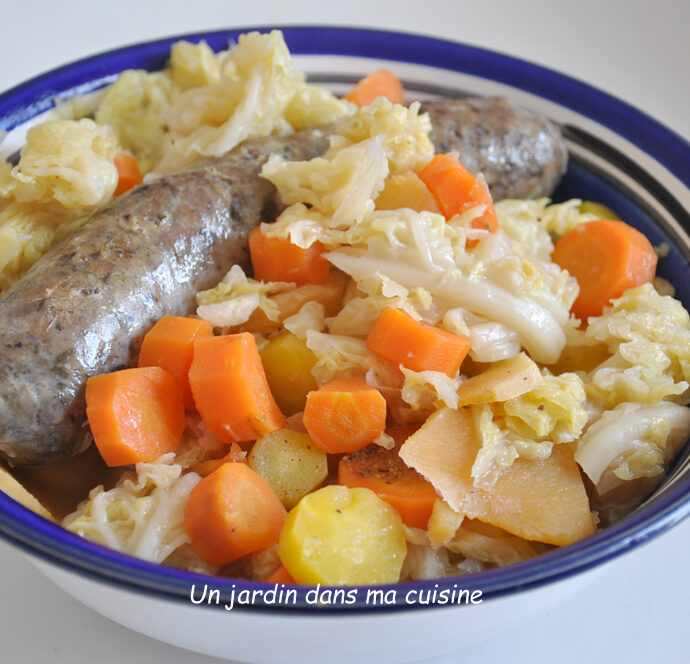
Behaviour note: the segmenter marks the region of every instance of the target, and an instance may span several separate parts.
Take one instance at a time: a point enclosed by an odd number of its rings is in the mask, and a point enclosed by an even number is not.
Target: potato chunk
[[[537,461],[518,459],[505,470],[490,489],[476,487],[471,476],[471,469],[480,446],[468,408],[456,410],[444,408],[430,416],[426,423],[404,443],[400,450],[400,457],[429,481],[451,508],[468,517],[494,525],[524,539],[562,546],[594,534],[595,528],[585,487],[572,451],[567,445],[555,445],[549,458]]]
[[[486,403],[506,401],[520,396],[542,384],[544,380],[538,366],[524,353],[520,353],[515,357],[495,363],[492,367],[462,383],[458,389],[459,405]]]
[[[317,361],[315,354],[306,345],[305,341],[290,332],[283,332],[270,340],[267,345],[263,347],[260,353],[269,386],[276,402],[284,414],[288,416],[304,409],[308,392],[317,389],[317,383],[311,372]]]
[[[300,499],[319,486],[325,479],[328,473],[327,455],[315,445],[308,435],[288,429],[282,429],[260,437],[254,445],[248,457],[249,466],[267,481],[285,507],[290,510]]]
[[[404,528],[400,517],[394,509],[369,489],[330,485],[306,496],[289,513],[279,541],[279,554],[283,563],[297,583],[331,585],[366,585],[398,582],[407,549]]]

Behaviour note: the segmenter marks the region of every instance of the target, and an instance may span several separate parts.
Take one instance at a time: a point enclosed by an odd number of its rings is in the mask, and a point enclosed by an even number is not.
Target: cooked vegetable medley
[[[99,486],[62,522],[67,529],[102,544],[149,560],[201,571],[286,583],[338,585],[386,583],[467,573],[521,561],[585,538],[647,497],[690,432],[690,316],[656,274],[657,254],[647,238],[600,204],[572,200],[554,205],[547,199],[494,201],[484,179],[465,168],[462,154],[434,152],[429,118],[415,102],[406,108],[402,86],[389,71],[372,72],[341,100],[295,71],[280,33],[244,35],[233,50],[215,55],[205,44],[176,43],[168,70],[158,73],[127,71],[105,92],[92,118],[83,118],[79,100],[67,103],[60,113],[73,116],[32,128],[18,166],[0,165],[0,287],[9,285],[46,249],[80,225],[90,211],[142,182],[227,151],[245,139],[337,121],[328,152],[306,162],[271,156],[261,174],[276,186],[285,208],[274,222],[262,224],[249,234],[252,275],[236,265],[217,286],[198,293],[196,316],[163,316],[144,337],[137,366],[88,379],[86,412],[96,446],[108,466],[124,468],[114,488]]]

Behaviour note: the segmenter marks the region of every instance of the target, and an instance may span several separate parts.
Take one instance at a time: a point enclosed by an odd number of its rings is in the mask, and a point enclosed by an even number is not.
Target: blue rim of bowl
[[[489,79],[529,92],[586,116],[620,135],[655,159],[690,189],[690,143],[640,111],[602,91],[560,73],[506,55],[458,43],[420,35],[350,27],[312,26],[266,26],[239,28],[178,36],[123,47],[65,65],[28,81],[0,95],[0,127],[8,130],[49,109],[55,96],[91,91],[111,81],[113,76],[127,68],[159,69],[165,66],[171,44],[183,38],[194,42],[204,38],[215,51],[223,48],[245,31],[281,29],[293,54],[355,56],[421,64]],[[404,598],[409,591],[481,590],[483,600],[509,595],[565,579],[596,566],[651,539],[690,514],[690,481],[679,481],[626,518],[587,539],[519,564],[464,577],[377,586],[379,590],[396,590],[396,604],[377,608],[363,603],[364,589],[360,588],[354,605],[323,608],[305,601],[306,588],[299,588],[297,604],[240,606],[233,609],[272,613],[285,611],[326,614],[357,613],[419,609],[418,603],[407,603]],[[171,600],[190,602],[191,589],[207,585],[227,597],[233,591],[269,588],[265,584],[197,574],[150,563],[93,544],[40,517],[0,492],[0,531],[4,538],[32,555],[70,571],[122,588]]]

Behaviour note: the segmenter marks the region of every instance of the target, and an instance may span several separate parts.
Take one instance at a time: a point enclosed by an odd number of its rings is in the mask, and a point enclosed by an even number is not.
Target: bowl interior
[[[668,244],[670,252],[659,263],[659,274],[676,285],[676,296],[690,309],[690,243],[687,232],[690,227],[690,147],[685,141],[643,114],[604,93],[565,76],[503,55],[454,43],[412,35],[350,28],[292,27],[282,29],[299,67],[313,79],[340,93],[369,70],[386,65],[403,79],[409,99],[501,94],[526,107],[552,117],[562,124],[571,154],[568,170],[553,198],[557,201],[575,197],[603,202],[646,234],[655,245]],[[690,444],[686,444],[664,482],[649,500],[628,517],[588,539],[525,563],[466,577],[395,586],[453,588],[453,584],[482,591],[484,598],[512,593],[569,576],[618,555],[690,514]],[[0,492],[0,530],[5,538],[41,557],[102,581],[188,602],[191,585],[208,583],[209,578],[140,561],[85,541],[38,517]],[[51,108],[57,98],[92,92],[113,81],[118,72],[128,68],[159,69],[165,66],[170,46],[182,36],[123,48],[82,60],[41,76],[0,95],[0,128],[9,132],[4,148],[7,155],[20,146],[27,126]],[[219,51],[248,28],[185,36],[191,41],[205,40]],[[234,588],[255,588],[257,584],[214,577],[213,584],[224,594]],[[324,611],[306,602],[303,589],[298,604],[289,610]],[[353,605],[330,609],[337,611],[367,611],[367,606],[359,600]],[[400,599],[387,610],[411,608]],[[255,606],[251,610],[282,610]]]

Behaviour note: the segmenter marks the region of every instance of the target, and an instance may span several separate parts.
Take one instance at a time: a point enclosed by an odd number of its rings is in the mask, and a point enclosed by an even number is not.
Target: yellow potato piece
[[[399,581],[402,566],[407,550],[404,526],[398,513],[369,489],[331,485],[318,490],[305,497],[289,512],[279,542],[279,554],[282,562],[298,584],[363,585],[394,583]]]
[[[436,200],[418,175],[412,171],[389,176],[385,183],[384,188],[375,200],[375,206],[377,210],[394,210],[402,208],[410,208],[419,212],[426,211],[440,213]]]
[[[475,487],[470,471],[480,447],[468,407],[457,410],[443,408],[430,416],[423,426],[404,443],[398,453],[406,464],[419,472],[433,485],[450,507],[468,517],[486,522],[525,539],[563,546],[595,533],[595,526],[584,484],[571,450],[567,445],[555,445],[549,458],[539,461],[518,459],[502,473],[490,489]]]
[[[263,436],[257,440],[248,456],[249,467],[266,480],[285,507],[289,509],[298,503],[300,499],[322,484],[328,474],[327,454],[315,445],[308,435],[288,429],[282,429]]]
[[[520,353],[515,357],[498,362],[488,369],[462,383],[457,391],[460,406],[483,403],[501,402],[518,397],[530,391],[543,383],[543,377],[537,365],[524,353]]]
[[[304,409],[308,392],[317,389],[317,384],[311,372],[317,361],[315,354],[307,347],[306,342],[290,332],[283,332],[273,338],[261,349],[260,353],[267,380],[272,393],[279,407],[284,414],[289,416]]]

